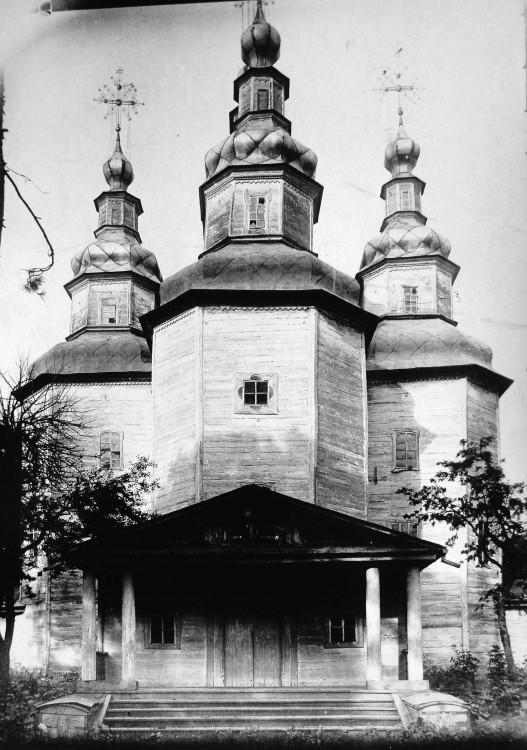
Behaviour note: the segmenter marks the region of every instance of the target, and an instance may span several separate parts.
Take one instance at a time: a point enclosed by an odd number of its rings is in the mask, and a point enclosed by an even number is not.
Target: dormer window
[[[247,233],[252,234],[264,234],[266,230],[266,208],[267,200],[265,196],[261,195],[248,195],[248,212]]]
[[[418,313],[418,288],[413,286],[403,286],[403,309],[404,313]]]
[[[101,324],[106,325],[113,325],[117,324],[117,302],[116,298],[103,298],[101,302]]]

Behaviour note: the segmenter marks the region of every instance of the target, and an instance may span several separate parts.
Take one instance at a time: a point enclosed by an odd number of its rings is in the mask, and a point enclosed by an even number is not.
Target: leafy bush
[[[521,689],[520,681],[522,676],[520,670],[517,676],[511,677],[508,672],[506,660],[504,654],[497,645],[493,645],[488,653],[489,659],[487,674],[488,687],[485,697],[489,705],[489,709],[498,714],[516,714],[520,711]]]
[[[449,666],[445,667],[438,667],[425,663],[425,678],[429,679],[431,689],[457,696],[471,704],[477,692],[477,677],[479,661],[471,652],[453,644],[454,654],[451,658]]]
[[[10,681],[6,698],[5,709],[0,714],[0,741],[28,740],[38,735],[38,714],[37,707],[40,703],[76,692],[78,673],[74,671],[63,673],[50,673],[44,676],[39,672],[24,668],[12,668],[10,676]]]

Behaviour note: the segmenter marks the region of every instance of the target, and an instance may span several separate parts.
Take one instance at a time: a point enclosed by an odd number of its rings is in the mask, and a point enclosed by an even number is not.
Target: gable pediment
[[[106,538],[82,543],[72,550],[72,560],[78,562],[144,555],[148,557],[168,556],[197,560],[209,559],[290,560],[341,560],[410,559],[427,564],[445,553],[441,546],[341,513],[295,499],[258,485],[247,485],[233,491],[154,519]]]

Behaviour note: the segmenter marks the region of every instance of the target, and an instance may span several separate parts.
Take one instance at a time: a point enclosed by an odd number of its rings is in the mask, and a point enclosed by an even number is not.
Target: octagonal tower
[[[291,137],[291,125],[283,113],[290,81],[274,67],[280,51],[280,35],[265,20],[260,3],[253,23],[242,36],[242,58],[247,65],[233,86],[239,106],[230,114],[231,134],[206,155],[206,180],[200,190],[205,249],[197,261],[163,282],[160,292],[160,307],[142,319],[153,344],[154,447],[160,482],[156,505],[163,513],[251,483],[262,484],[294,497],[364,517],[366,505],[366,409],[365,348],[377,318],[360,307],[358,282],[318,259],[313,250],[313,223],[317,222],[322,188],[315,180],[316,155]]]

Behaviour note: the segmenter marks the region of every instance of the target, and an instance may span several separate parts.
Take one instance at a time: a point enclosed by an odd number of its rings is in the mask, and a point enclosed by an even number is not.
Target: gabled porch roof
[[[409,562],[423,568],[445,554],[445,549],[440,545],[402,533],[362,519],[296,499],[261,486],[252,484],[161,516],[101,539],[81,543],[71,550],[69,558],[72,563],[81,568],[97,565],[139,562],[145,560],[166,559],[200,563],[247,562],[307,562],[354,561],[363,563],[396,561]]]

